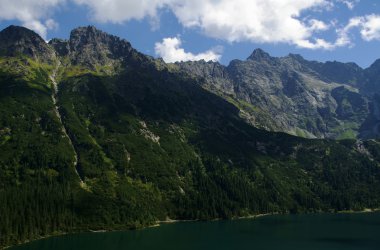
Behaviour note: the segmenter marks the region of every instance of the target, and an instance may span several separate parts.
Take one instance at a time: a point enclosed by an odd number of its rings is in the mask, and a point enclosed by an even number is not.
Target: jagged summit
[[[241,102],[240,107],[248,121],[255,126],[269,130],[280,131],[311,138],[341,138],[347,137],[370,138],[376,136],[378,132],[373,133],[373,126],[377,126],[376,120],[371,118],[371,91],[379,91],[380,83],[377,79],[380,71],[376,71],[376,67],[372,67],[373,73],[369,74],[357,65],[353,63],[327,62],[310,61],[299,55],[292,54],[282,57],[273,57],[261,49],[256,49],[246,61],[234,60],[227,66],[218,67],[216,72],[215,67],[207,67],[198,62],[192,64],[186,63],[177,64],[184,70],[203,79],[204,86],[217,94],[220,93]],[[369,94],[363,95],[363,90]],[[345,124],[351,124],[348,129]]]
[[[131,46],[129,42],[116,36],[107,33],[100,30],[93,26],[87,26],[83,27],[79,27],[72,30],[70,34],[70,43],[71,49],[76,49],[81,48],[81,46],[88,44],[100,43],[105,44],[109,44],[112,42],[116,42],[123,43],[128,46],[130,47]]]
[[[106,46],[108,50],[112,53],[114,57],[122,56],[129,53],[132,46],[129,42],[116,36],[107,33],[97,29],[93,26],[87,26],[85,27],[79,27],[71,31],[69,41],[70,45],[70,49],[74,51],[80,50],[87,46]]]
[[[38,60],[45,61],[51,61],[54,57],[54,52],[38,34],[33,31],[28,29],[24,27],[12,25],[0,31],[0,55],[7,56],[16,56],[21,54],[26,55]]]
[[[43,41],[43,40],[38,34],[31,30],[22,26],[11,25],[1,31],[0,34],[1,35],[8,35],[8,38],[11,39],[20,39],[21,37],[25,37],[32,36]]]
[[[270,54],[259,48],[255,49],[252,53],[247,59],[248,60],[253,60],[257,61],[268,60],[272,58],[270,55]]]
[[[306,60],[299,54],[297,54],[289,53],[287,57],[289,57],[296,60],[301,62]]]
[[[94,26],[93,25],[89,25],[87,26],[80,26],[76,28],[75,28],[71,31],[70,36],[71,36],[76,33],[91,35],[104,33],[106,33],[98,29]]]
[[[93,26],[86,26],[77,28],[71,31],[70,38],[66,46],[70,52],[70,57],[73,64],[79,64],[86,65],[93,68],[97,65],[110,65],[115,63],[115,60],[121,60],[127,58],[133,50],[131,44],[125,40],[97,29]],[[63,44],[58,46],[62,48]]]
[[[54,38],[47,43],[35,32],[25,27],[11,25],[0,32],[0,55],[7,56],[13,56],[24,55],[43,62],[53,62],[57,57],[68,57],[69,61],[72,65],[79,65],[87,67],[91,69],[95,69],[99,66],[113,66],[117,65],[130,56],[132,52],[136,52],[128,41],[125,40],[97,29],[93,26],[79,27],[71,31],[69,40]]]
[[[377,59],[375,62],[370,65],[368,69],[380,69],[380,59]]]

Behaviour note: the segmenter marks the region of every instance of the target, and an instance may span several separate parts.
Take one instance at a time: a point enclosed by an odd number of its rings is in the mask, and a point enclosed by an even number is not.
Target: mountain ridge
[[[238,60],[233,60],[226,66],[212,62],[207,63],[199,62],[187,62],[175,63],[180,69],[204,80],[204,87],[226,98],[233,98],[232,102],[239,103],[242,113],[246,120],[255,126],[273,131],[280,131],[304,137],[319,138],[376,138],[380,135],[376,128],[379,121],[373,120],[372,106],[377,105],[377,100],[372,93],[377,84],[370,84],[376,81],[374,66],[364,69],[353,63],[307,61],[302,56],[290,54],[284,57],[272,57],[261,49],[256,49],[246,61]],[[339,91],[332,90],[342,86],[352,93],[351,96],[359,96],[366,105],[357,106],[348,99],[341,98],[336,95]],[[345,104],[350,111],[344,116],[338,113],[342,108]],[[214,75],[213,68],[217,68],[224,75]],[[374,81],[368,80],[372,68]],[[371,120],[374,124],[370,125],[367,120]],[[260,118],[268,114],[265,118]]]
[[[279,131],[310,138],[361,138],[366,139],[377,138],[380,134],[377,128],[379,123],[372,112],[377,104],[373,93],[378,93],[377,81],[378,69],[376,61],[369,67],[364,69],[353,63],[343,63],[335,61],[320,62],[306,60],[300,55],[289,54],[283,57],[273,57],[261,49],[255,49],[245,61],[233,60],[226,66],[216,62],[189,62],[175,63],[176,69],[204,79],[202,86],[227,99],[232,98],[233,102],[241,106],[249,106],[241,109],[242,115],[254,126],[272,131]],[[25,53],[37,58],[40,50],[42,54],[49,50],[48,56],[42,61],[51,62],[55,57],[68,58],[65,62],[70,64],[76,71],[94,70],[108,74],[112,74],[121,70],[130,56],[137,57],[144,61],[148,57],[136,51],[128,41],[98,30],[93,26],[79,27],[71,31],[69,40],[53,39],[47,45],[42,43],[42,39],[32,31],[26,32],[26,28],[11,26],[1,32],[16,33],[14,39],[18,39],[17,33],[29,33],[33,40],[38,40],[31,52]],[[367,106],[352,107],[350,101],[340,98],[336,99],[331,89],[344,86],[353,93],[358,92]],[[337,113],[340,105],[346,105],[352,114],[345,117]],[[159,60],[151,58],[149,59],[165,68],[165,64]],[[20,53],[20,49],[14,48],[7,48],[14,54]],[[16,42],[19,46],[23,46],[23,42]],[[31,42],[26,42],[24,46],[29,46]],[[339,103],[340,99],[347,104]],[[54,56],[51,50],[56,51]]]

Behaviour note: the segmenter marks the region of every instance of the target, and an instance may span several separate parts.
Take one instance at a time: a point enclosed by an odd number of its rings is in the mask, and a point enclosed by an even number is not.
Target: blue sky
[[[34,0],[0,0],[0,29],[4,28],[11,24],[22,25],[34,30],[47,40],[54,37],[68,38],[71,29],[79,26],[93,25],[107,32],[129,40],[135,48],[144,53],[157,57],[163,57],[166,62],[181,60],[217,60],[226,65],[233,59],[246,59],[255,48],[261,48],[275,56],[282,56],[292,53],[300,54],[307,59],[320,61],[333,60],[358,63],[361,67],[367,67],[380,57],[380,1],[373,0],[231,0]]]

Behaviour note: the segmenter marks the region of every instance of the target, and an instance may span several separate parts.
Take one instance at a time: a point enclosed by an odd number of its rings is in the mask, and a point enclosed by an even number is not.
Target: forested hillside
[[[380,145],[378,141],[335,140],[310,140],[281,133],[268,132],[254,127],[239,116],[239,108],[217,95],[202,88],[201,80],[162,62],[146,56],[134,50],[128,42],[90,27],[79,28],[73,31],[68,41],[53,39],[48,45],[36,34],[20,27],[11,26],[0,33],[0,247],[58,233],[92,230],[111,230],[141,228],[165,219],[215,219],[274,212],[287,213],[348,210],[380,207]],[[15,34],[13,43],[4,41],[4,32]],[[14,48],[12,44],[30,49]]]

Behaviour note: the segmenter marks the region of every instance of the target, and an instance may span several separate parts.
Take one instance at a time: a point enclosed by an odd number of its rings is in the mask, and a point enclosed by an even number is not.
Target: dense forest
[[[203,220],[244,216],[263,213],[290,213],[353,210],[380,207],[380,145],[378,141],[335,140],[310,140],[279,133],[268,132],[253,127],[240,118],[238,108],[220,97],[203,89],[197,80],[183,72],[176,71],[161,62],[133,51],[121,59],[123,67],[90,66],[71,62],[68,57],[58,57],[52,63],[22,55],[0,57],[0,247],[54,234],[91,230],[112,230],[140,228],[168,219],[192,219]],[[54,81],[58,81],[58,91],[54,91]]]

